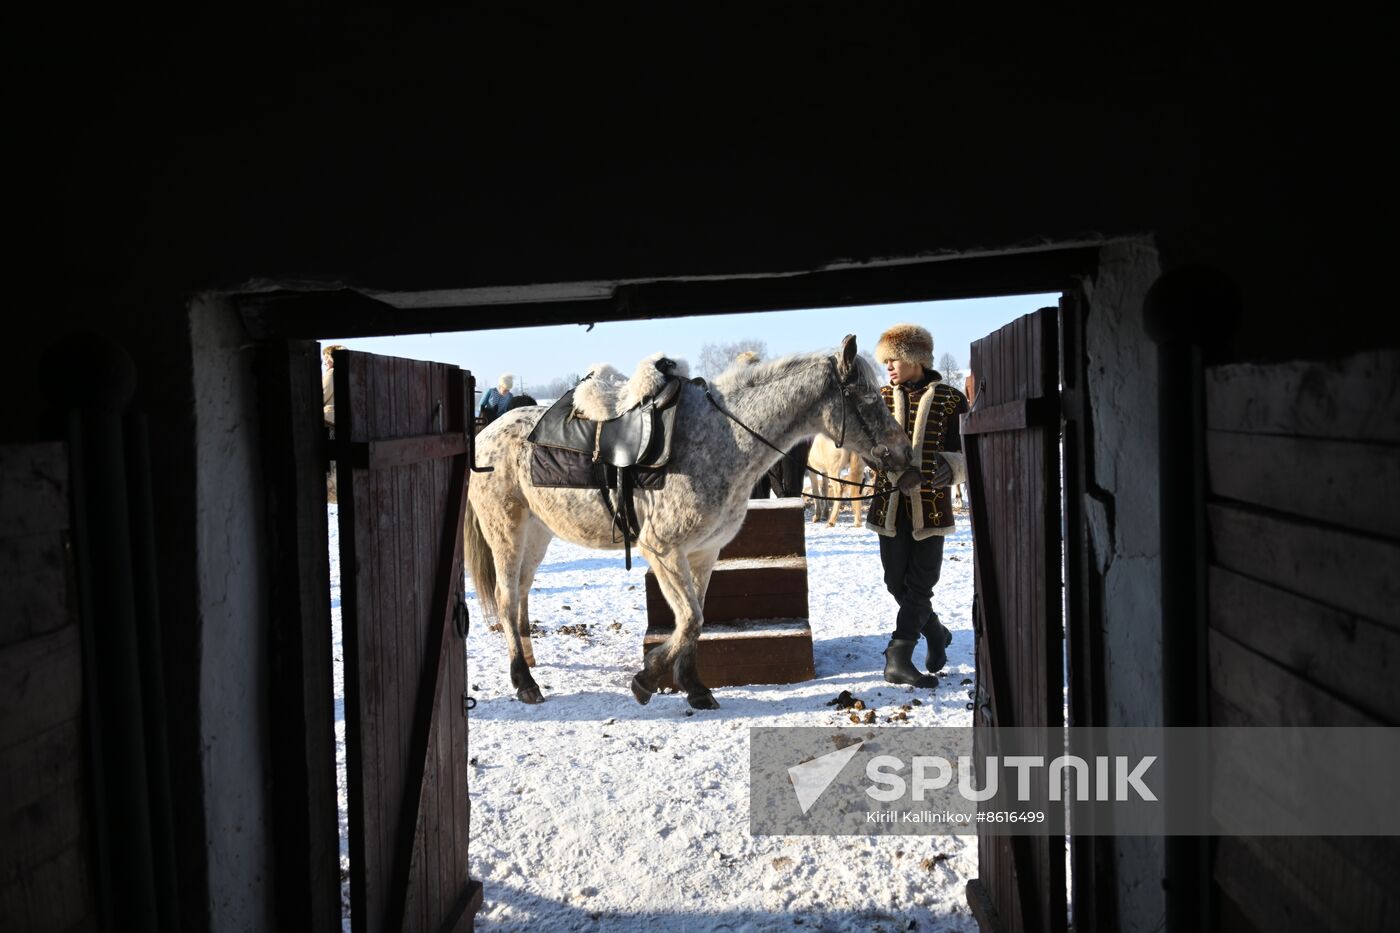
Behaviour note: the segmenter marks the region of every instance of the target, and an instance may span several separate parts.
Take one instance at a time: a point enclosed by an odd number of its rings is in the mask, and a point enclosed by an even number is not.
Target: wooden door
[[[467,624],[463,594],[462,529],[471,458],[470,400],[473,390],[471,374],[449,365],[338,351],[335,356],[335,443],[339,507],[349,795],[352,925],[356,931],[471,929],[482,887],[468,878],[468,828],[465,634]]]
[[[1214,726],[1393,727],[1400,723],[1400,610],[1400,352],[1383,349],[1340,360],[1218,366],[1205,370],[1207,474],[1209,716]],[[1393,837],[1256,837],[1228,834],[1216,842],[1211,877],[1218,930],[1252,932],[1270,930],[1346,931],[1396,929],[1400,914],[1395,878],[1400,869],[1400,839]],[[1238,793],[1268,795],[1270,787],[1247,784]],[[1228,828],[1232,815],[1224,809],[1217,815]]]
[[[974,748],[979,752],[990,747],[993,727],[1059,727],[1063,725],[1062,646],[1057,309],[1049,308],[1027,315],[973,344],[970,367],[976,381],[977,403],[963,420],[974,538],[977,687],[974,696]],[[984,931],[1006,930],[1054,933],[1067,929],[1064,837],[979,835],[979,877],[968,884],[968,900]],[[1049,809],[1037,800],[1031,809]]]

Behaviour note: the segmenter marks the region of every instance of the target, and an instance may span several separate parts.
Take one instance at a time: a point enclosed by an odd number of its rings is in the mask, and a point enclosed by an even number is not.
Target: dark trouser
[[[927,622],[936,619],[931,603],[933,589],[940,577],[944,540],[943,536],[936,535],[917,541],[912,536],[912,522],[908,499],[900,495],[895,537],[878,535],[885,584],[899,605],[893,639],[918,640]]]
[[[811,444],[810,440],[800,442],[788,451],[769,472],[769,485],[778,497],[796,497],[802,495],[805,469]]]

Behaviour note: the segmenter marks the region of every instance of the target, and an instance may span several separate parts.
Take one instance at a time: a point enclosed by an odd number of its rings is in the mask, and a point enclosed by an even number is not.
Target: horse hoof
[[[631,689],[638,703],[642,705],[647,705],[655,692],[645,687],[640,680],[640,675],[633,677],[631,684]]]
[[[718,709],[720,706],[709,690],[702,690],[687,695],[687,701],[690,706],[696,709]]]
[[[538,704],[544,702],[544,697],[538,686],[531,685],[518,688],[516,692],[518,699],[522,702],[529,704]]]

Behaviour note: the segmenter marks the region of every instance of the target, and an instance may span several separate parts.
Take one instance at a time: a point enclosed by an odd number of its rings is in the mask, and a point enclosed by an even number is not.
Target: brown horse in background
[[[809,468],[817,472],[811,475],[812,493],[819,496],[849,498],[855,526],[859,527],[862,522],[862,502],[857,498],[867,491],[862,488],[865,466],[860,456],[849,448],[838,448],[830,437],[820,433],[813,440],[807,461]],[[836,524],[842,502],[814,499],[813,523],[825,519],[829,527]]]

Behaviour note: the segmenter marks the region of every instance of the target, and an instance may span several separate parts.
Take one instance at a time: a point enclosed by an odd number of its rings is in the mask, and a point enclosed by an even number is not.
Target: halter
[[[843,448],[846,425],[846,414],[848,406],[852,408],[861,428],[872,443],[876,443],[876,433],[874,428],[861,412],[859,405],[852,400],[855,389],[856,369],[853,365],[845,380],[839,377],[834,355],[827,358],[832,380],[836,383],[842,398],[840,438],[835,440],[835,446],[839,449]]]
[[[834,443],[838,449],[843,447],[846,425],[846,412],[848,405],[852,406],[857,420],[869,439],[875,443],[876,434],[869,421],[862,415],[859,405],[854,403],[850,398],[854,391],[856,369],[852,368],[846,379],[839,378],[834,355],[827,358],[830,375],[842,395],[841,438]],[[786,455],[785,451],[773,444],[720,405],[714,397],[710,388],[706,387],[704,393],[706,398],[714,408],[738,425],[764,445],[781,454]],[[895,490],[892,488],[860,497],[832,497],[803,493],[808,498],[836,501],[865,501],[885,497]],[[864,488],[870,485],[862,482],[853,482],[828,475],[804,465],[804,470],[816,476],[832,480],[842,485],[853,485]]]

